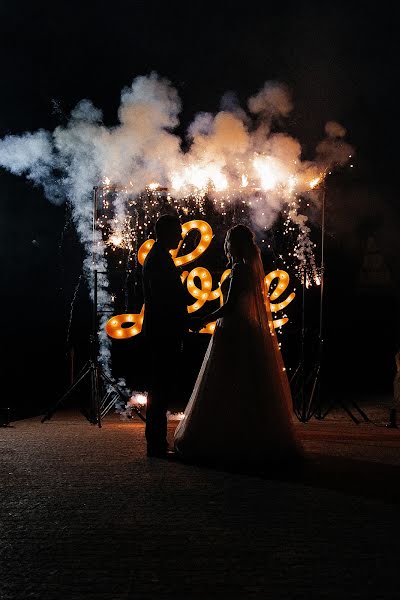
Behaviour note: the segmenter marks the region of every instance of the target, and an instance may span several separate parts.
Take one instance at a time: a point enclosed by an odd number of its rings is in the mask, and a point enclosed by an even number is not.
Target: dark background
[[[0,136],[44,129],[54,130],[81,98],[89,98],[104,111],[105,124],[115,124],[121,89],[130,84],[135,76],[157,71],[177,88],[183,103],[179,132],[181,136],[198,111],[217,111],[224,92],[234,91],[242,104],[269,79],[288,84],[295,106],[283,129],[300,140],[306,158],[312,159],[316,143],[323,137],[325,122],[335,119],[347,129],[346,140],[355,147],[354,168],[345,167],[327,181],[326,268],[324,303],[325,350],[324,379],[332,393],[390,394],[394,372],[394,354],[399,348],[399,217],[397,175],[398,99],[394,91],[398,82],[396,20],[385,4],[375,8],[359,3],[269,3],[234,8],[217,3],[118,2],[2,2],[0,9],[0,59],[1,65]],[[70,382],[73,348],[75,370],[87,359],[91,309],[81,272],[82,250],[69,221],[68,206],[53,206],[30,182],[0,171],[1,222],[3,367],[3,406],[12,406],[14,418],[40,413],[63,393]],[[143,367],[141,336],[116,349],[115,367],[136,387],[140,387]],[[300,295],[291,315],[294,323],[283,332],[285,360],[294,369],[299,359]],[[191,337],[186,344],[186,383],[189,389],[205,346],[205,335],[200,342]],[[320,292],[313,290],[306,299],[307,334],[310,347],[314,347]],[[265,255],[266,265],[274,259]]]

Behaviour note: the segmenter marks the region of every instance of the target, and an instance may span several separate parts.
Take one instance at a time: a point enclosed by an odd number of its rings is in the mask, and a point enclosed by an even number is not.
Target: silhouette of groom
[[[178,368],[183,338],[188,329],[189,319],[187,311],[186,295],[177,269],[169,251],[177,248],[182,238],[181,225],[178,217],[173,215],[162,215],[155,224],[156,240],[145,260],[143,267],[143,286],[145,309],[143,327],[146,343],[150,369],[150,381],[148,387],[145,434],[147,443],[147,456],[166,458],[173,457],[173,452],[168,449],[167,436],[167,410],[176,393],[179,379]]]

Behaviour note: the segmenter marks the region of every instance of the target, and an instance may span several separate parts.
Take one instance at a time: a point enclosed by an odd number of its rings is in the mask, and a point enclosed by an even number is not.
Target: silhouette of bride
[[[236,225],[227,232],[224,249],[232,265],[231,275],[221,284],[225,304],[202,320],[203,324],[217,319],[215,331],[211,339],[189,402],[174,435],[175,450],[182,459],[215,463],[272,465],[293,460],[303,452],[294,432],[292,417],[292,401],[288,379],[274,329],[269,303],[264,287],[264,273],[260,251],[254,240],[254,233],[246,225]]]

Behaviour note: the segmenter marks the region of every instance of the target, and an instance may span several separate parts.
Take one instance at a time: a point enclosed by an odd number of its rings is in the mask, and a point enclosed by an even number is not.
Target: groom
[[[174,458],[174,452],[168,449],[167,436],[167,410],[176,393],[179,376],[178,369],[183,338],[188,329],[189,322],[186,297],[179,273],[169,251],[177,248],[182,238],[181,225],[178,217],[173,215],[162,215],[155,224],[156,240],[145,260],[143,267],[143,287],[145,308],[143,328],[146,342],[150,369],[150,378],[146,414],[146,426],[145,433],[147,444],[147,457]]]

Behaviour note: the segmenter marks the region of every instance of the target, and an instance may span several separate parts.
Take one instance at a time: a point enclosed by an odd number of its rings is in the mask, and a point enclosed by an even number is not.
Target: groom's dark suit
[[[146,436],[148,451],[157,453],[166,451],[167,446],[167,420],[166,413],[169,405],[174,398],[177,388],[179,374],[178,370],[183,336],[188,326],[188,318],[185,291],[181,281],[179,273],[168,250],[159,243],[155,242],[144,262],[143,271],[143,287],[145,308],[143,330],[145,336],[150,368],[150,381],[148,387],[148,397],[146,415]]]

